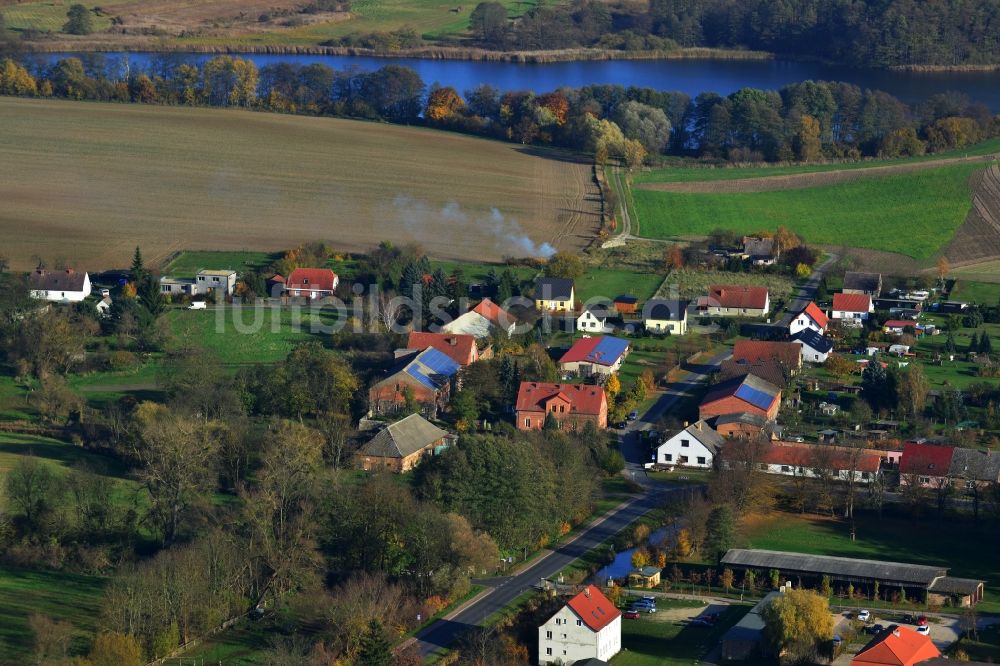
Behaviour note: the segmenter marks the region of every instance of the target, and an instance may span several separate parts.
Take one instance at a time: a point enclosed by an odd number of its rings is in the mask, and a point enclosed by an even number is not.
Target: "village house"
[[[561,371],[575,374],[581,377],[586,377],[597,375],[605,378],[617,372],[621,367],[630,350],[629,341],[611,336],[598,336],[596,337],[585,337],[576,341],[560,359],[558,364]]]
[[[752,287],[732,285],[712,285],[707,296],[698,299],[698,309],[708,315],[714,316],[765,317],[770,307],[769,294],[766,287]]]
[[[766,418],[755,414],[741,412],[730,414],[724,414],[713,419],[712,426],[721,437],[728,439],[749,439],[763,437],[773,439],[773,423]]]
[[[637,310],[638,298],[629,294],[622,294],[614,298],[613,305],[615,311],[622,315],[628,315],[635,314]]]
[[[575,296],[573,280],[568,279],[543,277],[536,280],[534,288],[534,300],[536,309],[540,311],[572,311],[575,307]]]
[[[452,333],[467,334],[479,339],[487,338],[491,335],[493,330],[499,330],[509,336],[514,333],[517,321],[512,314],[488,298],[483,298],[474,308],[440,327],[440,331],[444,333]]]
[[[547,415],[551,415],[563,428],[580,429],[588,422],[592,423],[599,429],[607,428],[607,399],[604,389],[600,386],[533,382],[521,382],[519,389],[515,408],[517,428],[523,430],[537,430],[543,427]]]
[[[229,297],[233,294],[237,278],[237,272],[233,270],[218,270],[202,269],[192,278],[161,277],[159,281],[161,293],[168,295],[183,295],[190,296],[214,293],[222,298]]]
[[[804,309],[794,316],[789,324],[789,334],[793,336],[804,330],[812,330],[822,335],[825,331],[829,323],[827,315],[813,302],[810,302]]]
[[[954,447],[941,445],[908,442],[904,444],[899,466],[900,485],[914,485],[929,488],[938,488],[950,482],[950,473]]]
[[[852,660],[850,666],[914,666],[929,659],[940,657],[940,653],[929,636],[921,634],[907,627],[891,625],[884,629],[859,651]]]
[[[793,342],[782,342],[755,340],[740,340],[735,343],[732,357],[736,362],[753,363],[768,360],[776,361],[788,370],[794,376],[801,368],[802,363],[801,352],[801,346]]]
[[[421,350],[431,347],[443,353],[462,366],[467,366],[481,359],[487,359],[492,357],[492,349],[488,345],[481,352],[477,345],[476,338],[470,335],[411,331],[408,337],[406,349],[411,350]]]
[[[609,599],[595,585],[589,585],[573,597],[538,629],[539,650],[538,664],[572,664],[582,660],[593,659],[608,661],[621,650],[621,613]]]
[[[683,335],[687,333],[687,316],[688,302],[680,300],[652,299],[643,304],[643,320],[646,331],[657,334]]]
[[[873,273],[850,271],[846,271],[844,277],[842,293],[852,294],[867,295],[873,299],[877,298],[881,295],[882,285],[882,277],[880,273]]]
[[[699,409],[699,419],[705,419],[728,414],[748,413],[758,415],[772,422],[777,416],[781,401],[781,391],[777,386],[751,375],[747,375],[741,378],[736,378],[717,384],[710,389],[701,402]]]
[[[751,374],[781,388],[787,387],[791,379],[791,369],[777,361],[773,359],[762,359],[751,363],[726,359],[721,362],[718,377],[719,382]]]
[[[355,463],[358,468],[367,471],[385,470],[396,473],[405,473],[420,463],[424,458],[434,455],[455,442],[457,438],[446,431],[434,425],[418,414],[412,414],[383,428],[354,454]]]
[[[601,333],[610,332],[614,328],[608,325],[609,316],[606,307],[602,305],[589,305],[584,307],[583,311],[577,319],[576,326],[577,330],[585,332],[596,333]]]
[[[285,295],[292,297],[299,297],[306,298],[311,300],[333,296],[339,283],[339,278],[336,273],[329,269],[323,268],[296,268],[285,278]]]
[[[993,451],[985,451],[963,448],[955,448],[949,468],[949,477],[958,485],[960,490],[973,490],[979,488],[987,488],[1000,482],[1000,453]]]
[[[756,266],[774,265],[780,255],[780,251],[774,238],[763,238],[751,236],[745,236],[743,239],[743,254],[745,258],[750,260]]]
[[[825,476],[842,481],[853,479],[859,483],[871,483],[879,474],[882,457],[879,451],[861,450],[825,445],[788,442],[771,442],[760,453],[757,461],[758,469],[769,474],[809,478],[818,478]],[[727,466],[732,459],[734,450],[732,443],[723,445],[721,455],[723,466]]]
[[[91,282],[88,272],[78,272],[72,269],[56,270],[36,269],[30,273],[28,286],[30,298],[64,303],[75,302],[81,302],[91,294]]]
[[[833,343],[815,330],[808,328],[800,331],[792,336],[792,342],[800,346],[802,359],[807,362],[819,364],[825,363],[833,349]]]
[[[657,447],[655,460],[657,464],[674,465],[683,467],[712,468],[714,459],[718,453],[724,439],[703,420],[699,420],[670,437]]]
[[[632,569],[628,574],[628,586],[636,588],[652,589],[660,586],[662,569],[655,566],[644,566]]]
[[[391,414],[397,412],[406,406],[408,400],[415,402],[428,418],[434,418],[437,414],[448,402],[453,382],[461,366],[448,356],[432,347],[428,347],[422,351],[410,353],[397,359],[396,365],[388,371],[384,377],[372,384],[369,390],[369,405],[372,412],[382,414]]]
[[[831,314],[831,319],[838,321],[846,326],[861,326],[874,310],[871,297],[867,295],[854,293],[838,293],[833,295]]]
[[[900,319],[888,320],[883,324],[883,331],[887,333],[896,334],[903,334],[909,332],[917,336],[923,334],[924,327],[914,320]]]

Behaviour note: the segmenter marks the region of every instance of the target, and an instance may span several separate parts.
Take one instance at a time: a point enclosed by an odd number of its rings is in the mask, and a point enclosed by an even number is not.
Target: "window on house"
[[[303,284],[309,284],[309,280],[308,278],[304,278],[303,280]]]
[[[583,624],[582,620],[578,619],[576,622],[577,626],[582,626]]]
[[[546,654],[547,656],[551,656],[552,654],[552,648],[546,648]]]
[[[552,639],[552,633],[551,631],[547,631],[546,634],[546,638],[548,639]]]
[[[700,456],[696,458],[698,464],[702,465],[706,464],[706,457],[702,456]]]
[[[767,465],[763,463],[760,463],[759,465],[759,469],[763,471],[766,471],[767,469]]]
[[[689,440],[686,439],[682,439],[681,442],[681,447],[685,448],[689,447]]]
[[[527,428],[530,428],[531,426],[531,422],[530,418],[525,418],[524,422],[524,426]]]
[[[669,462],[672,461],[672,454],[668,453],[665,453],[664,456],[664,460],[665,462]]]
[[[926,484],[930,482],[930,478],[925,476],[921,476],[923,477],[919,477],[919,482],[922,484]]]
[[[679,463],[684,464],[688,463],[688,457],[686,456],[679,456]]]
[[[786,473],[791,471],[790,467],[786,465],[782,465],[781,467],[781,471]]]
[[[562,413],[566,412],[565,411],[565,405],[560,405],[560,407],[559,411]]]
[[[870,473],[866,472],[862,472],[861,476],[862,476],[863,479],[869,479],[870,477]]]

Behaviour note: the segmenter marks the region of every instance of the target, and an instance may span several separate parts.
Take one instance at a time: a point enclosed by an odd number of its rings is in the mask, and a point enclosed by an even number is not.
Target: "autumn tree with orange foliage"
[[[665,260],[668,270],[678,270],[684,268],[684,259],[683,252],[680,246],[676,243],[670,245],[665,252]]]
[[[556,125],[560,126],[564,125],[567,119],[570,107],[569,101],[565,94],[558,91],[543,94],[538,99],[538,106],[546,110],[552,114]]]
[[[426,119],[432,123],[447,123],[453,121],[465,108],[465,102],[453,87],[447,86],[436,88],[430,92],[426,106],[425,113]]]

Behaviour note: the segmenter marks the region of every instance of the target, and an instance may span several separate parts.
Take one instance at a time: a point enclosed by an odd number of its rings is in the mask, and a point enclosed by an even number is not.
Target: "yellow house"
[[[643,308],[643,319],[646,332],[662,334],[683,335],[687,333],[687,311],[688,305],[687,301],[674,300],[654,299],[647,302]]]
[[[661,569],[653,566],[645,566],[645,567],[634,569],[628,574],[629,585],[633,587],[640,587],[649,589],[654,588],[660,584],[661,580]]]
[[[540,311],[572,311],[575,307],[575,299],[574,284],[572,280],[559,278],[538,278],[535,283],[534,294],[535,308]]]

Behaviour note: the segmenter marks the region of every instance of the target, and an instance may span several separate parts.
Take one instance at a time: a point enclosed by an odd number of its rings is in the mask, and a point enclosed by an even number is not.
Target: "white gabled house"
[[[590,585],[571,599],[539,628],[539,643],[538,664],[569,664],[588,659],[608,661],[621,650],[621,613],[609,599],[594,585]]]
[[[607,326],[608,316],[605,310],[602,306],[590,306],[584,308],[576,323],[577,330],[585,332],[598,333],[610,332],[612,329]]]
[[[792,341],[801,345],[802,351],[802,359],[807,362],[822,364],[827,360],[833,348],[832,342],[813,329],[805,329],[792,336]]]
[[[804,330],[813,330],[823,335],[828,325],[828,317],[814,302],[810,302],[804,309],[794,316],[789,325],[789,333],[792,337]]]
[[[659,464],[674,465],[685,467],[710,468],[723,443],[723,437],[703,420],[699,420],[667,439],[657,447],[655,462]]]
[[[55,302],[81,302],[91,294],[91,281],[87,272],[78,272],[71,269],[51,271],[43,269],[37,269],[29,275],[29,297]]]
[[[871,297],[865,294],[843,293],[838,293],[833,295],[831,315],[831,319],[838,321],[845,326],[857,327],[862,326],[864,322],[874,310],[874,306]]]

